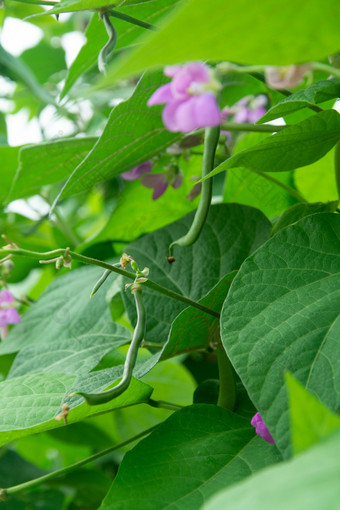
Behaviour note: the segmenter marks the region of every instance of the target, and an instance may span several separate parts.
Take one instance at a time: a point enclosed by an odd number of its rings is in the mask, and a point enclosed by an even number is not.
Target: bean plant
[[[340,469],[340,107],[340,3],[336,0],[298,2],[203,0],[5,0],[0,9],[1,25],[22,20],[39,30],[40,41],[16,56],[0,45],[1,90],[0,137],[0,335],[0,498],[3,509],[99,510],[273,510],[333,510],[340,507],[339,477]],[[40,141],[17,146],[13,141],[12,114],[22,111],[40,130]],[[74,32],[83,33],[83,45],[68,66],[64,56]]]

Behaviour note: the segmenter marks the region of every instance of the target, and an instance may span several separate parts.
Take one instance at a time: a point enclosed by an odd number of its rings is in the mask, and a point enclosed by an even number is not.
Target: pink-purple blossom
[[[252,417],[251,424],[254,428],[255,426],[256,434],[263,438],[266,442],[273,444],[275,444],[275,442],[261,416],[258,412]]]
[[[155,200],[161,197],[165,192],[169,184],[175,189],[179,188],[183,181],[183,175],[178,169],[176,165],[169,165],[169,166],[164,173],[159,173],[147,175],[144,175],[141,180],[143,186],[154,190],[152,195],[152,199]]]
[[[266,82],[268,86],[274,89],[280,90],[288,88],[294,88],[299,85],[302,81],[306,72],[311,69],[311,66],[308,64],[297,66],[293,65],[281,67],[269,66],[265,68],[265,76]]]
[[[173,80],[169,83],[162,86],[154,92],[148,101],[148,106],[152,106],[160,104],[165,104],[162,114],[163,123],[168,130],[172,132],[180,132],[187,133],[196,129],[220,125],[220,110],[214,93],[219,89],[219,85],[213,76],[212,72],[208,66],[201,62],[193,62],[183,66],[182,65],[165,67],[164,74]]]
[[[8,326],[14,324],[21,322],[21,319],[17,310],[12,306],[15,302],[13,295],[7,290],[2,290],[0,293],[0,328],[1,338],[4,339],[8,332]]]
[[[266,113],[266,109],[263,107],[267,104],[267,99],[265,95],[262,94],[255,97],[251,96],[245,97],[240,100],[231,107],[226,107],[222,109],[221,115],[222,119],[226,119],[231,116],[233,116],[233,121],[237,123],[254,123],[262,117]]]
[[[152,169],[150,160],[145,162],[121,174],[121,176],[124,180],[131,181],[135,180],[142,176],[142,175],[146,173],[150,173]]]

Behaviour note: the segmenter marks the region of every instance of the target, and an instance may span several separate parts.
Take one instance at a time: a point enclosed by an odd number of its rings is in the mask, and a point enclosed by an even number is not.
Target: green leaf
[[[193,212],[172,224],[145,236],[126,247],[124,251],[136,260],[140,268],[150,267],[150,279],[176,292],[195,300],[201,299],[218,283],[223,276],[240,267],[245,258],[268,239],[268,231],[270,224],[263,214],[255,209],[235,204],[222,204],[211,207],[206,223],[198,240],[195,244],[189,247],[174,247],[174,254],[177,260],[171,266],[166,259],[169,244],[183,235],[188,230],[193,218]],[[186,307],[182,303],[145,288],[143,292],[145,306],[147,311],[147,321],[146,340],[164,343],[173,320]],[[124,293],[124,299],[131,322],[135,321],[135,309],[129,293]]]
[[[305,203],[301,204],[296,204],[284,212],[281,217],[277,220],[273,226],[272,235],[276,234],[278,232],[282,229],[296,222],[304,217],[319,213],[334,212],[336,211],[339,201],[332,201],[334,202],[322,203],[313,203],[309,204]]]
[[[340,216],[326,213],[307,217],[279,232],[245,261],[233,282],[221,313],[221,338],[230,359],[254,403],[280,448],[287,453],[289,449],[289,428],[288,407],[283,372],[288,369],[306,388],[314,393],[322,402],[333,410],[338,410],[340,403],[339,381],[340,377],[338,359],[340,352],[337,340],[340,330]]]
[[[171,133],[166,130],[161,119],[161,108],[152,109],[146,106],[146,102],[153,92],[166,81],[162,74],[158,72],[146,75],[142,78],[130,99],[121,103],[113,109],[103,132],[97,143],[84,160],[74,171],[59,194],[58,199],[92,188],[95,183],[118,175],[149,159],[163,150],[179,138],[178,134]]]
[[[193,398],[193,393],[196,385],[192,375],[185,367],[177,361],[167,360],[154,366],[141,380],[154,388],[152,395],[152,399],[175,403],[179,405],[191,405]],[[114,416],[114,422],[116,430],[116,438],[119,443],[163,421],[173,412],[166,409],[152,407],[148,405],[141,405],[117,410]],[[128,445],[125,450],[130,450],[132,445]]]
[[[312,202],[324,202],[338,200],[338,194],[336,184],[334,166],[334,148],[322,158],[314,163],[303,168],[296,169],[294,173],[294,180],[297,188],[307,201]]]
[[[35,76],[41,84],[45,83],[49,78],[52,75],[65,69],[66,67],[65,56],[65,52],[62,47],[54,47],[46,42],[43,38],[37,45],[24,51],[20,56],[23,62],[31,69]]]
[[[99,510],[127,510],[141,508],[147,510],[156,509],[198,510],[206,500],[217,491],[242,479],[256,471],[280,460],[276,447],[268,444],[259,438],[254,437],[254,431],[247,420],[224,409],[209,405],[195,405],[183,409],[172,416],[124,457],[120,469],[108,494]]]
[[[315,83],[305,89],[296,92],[285,98],[277,104],[272,107],[268,112],[257,121],[257,123],[267,122],[289,114],[304,108],[327,101],[331,99],[337,99],[340,95],[340,81],[335,79],[330,80],[322,80]]]
[[[328,436],[340,427],[340,417],[333,413],[318,400],[308,391],[293,377],[288,372],[286,375],[286,382],[289,394],[292,441],[294,454],[298,454],[306,450],[322,439]]]
[[[60,406],[63,398],[67,395],[76,376],[69,374],[47,374],[30,374],[4,381],[0,383],[0,445],[21,437],[56,428],[63,425],[53,419],[61,412]],[[128,389],[120,396],[106,404],[92,407],[84,403],[75,407],[74,400],[70,405],[70,412],[68,418],[68,423],[74,423],[82,420],[87,417],[117,408],[135,404],[148,399],[152,391],[151,387],[137,380],[133,379]]]
[[[340,465],[339,453],[340,443],[340,433],[339,431],[326,440],[290,461],[281,464],[273,468],[268,468],[230,489],[224,490],[214,497],[204,506],[202,510],[219,510],[230,507],[234,510],[280,510],[308,508],[310,510],[334,510],[340,506],[340,491],[339,487]]]
[[[29,146],[20,148],[19,157],[19,167],[15,176],[9,198],[11,200],[33,195],[40,192],[42,186],[58,183],[62,181],[69,176],[77,166],[86,156],[98,139],[94,137],[87,137],[85,138],[74,138],[58,140]]]
[[[150,67],[182,63],[193,60],[224,60],[252,64],[281,65],[305,62],[322,59],[338,50],[340,44],[337,20],[340,14],[340,6],[332,0],[325,0],[321,15],[319,0],[310,0],[308,4],[301,2],[297,4],[294,0],[286,0],[283,10],[274,0],[261,1],[261,9],[251,0],[243,0],[236,2],[221,0],[211,0],[207,3],[200,0],[189,0],[162,23],[162,30],[154,34],[145,34],[140,47],[130,53],[129,58],[123,57],[109,71],[107,77],[103,79],[102,84],[110,84],[112,80],[141,72]]]
[[[262,211],[267,217],[271,218],[281,214],[288,207],[293,204],[296,200],[283,186],[287,186],[294,189],[293,176],[289,173],[282,172],[278,173],[268,172],[262,175],[246,168],[230,168],[228,171],[225,186],[223,202],[235,202],[255,207]],[[258,133],[250,133],[241,137],[234,148],[233,155],[254,146],[268,137],[268,134]]]
[[[12,181],[15,175],[18,165],[18,159],[19,147],[12,147],[2,146],[0,149],[1,173],[0,201],[0,203],[6,201],[9,192],[11,187]]]
[[[190,306],[182,311],[173,322],[170,330],[169,337],[161,356],[161,359],[165,359],[181,353],[189,352],[193,350],[209,348],[210,344],[216,342],[215,334],[219,326],[219,320],[211,315],[203,314],[196,308]],[[237,273],[236,270],[222,278],[208,293],[203,299],[199,300],[200,303],[220,313],[223,302],[226,297],[233,279]]]
[[[46,12],[45,14],[54,14],[68,12],[72,12],[84,10],[99,10],[105,7],[118,7],[121,5],[127,6],[150,1],[152,0],[121,0],[117,1],[109,0],[62,0],[59,5],[54,7]]]
[[[28,351],[33,365],[30,369],[34,369],[34,356],[41,351],[41,358],[35,369],[49,367],[60,358],[72,356],[64,361],[66,370],[68,361],[72,370],[78,363],[74,357],[76,348],[84,349],[84,355],[88,354],[97,356],[96,349],[92,352],[90,339],[95,344],[98,340],[98,345],[102,344],[103,350],[107,351],[107,341],[111,339],[114,346],[117,341],[117,332],[126,343],[131,336],[128,331],[112,322],[105,299],[105,292],[116,275],[112,275],[99,290],[91,300],[90,295],[93,286],[102,274],[103,269],[96,267],[86,266],[65,274],[54,280],[42,294],[38,301],[31,306],[24,315],[21,323],[16,325],[6,339],[8,341],[0,343],[0,355],[21,350]],[[20,363],[25,363],[25,356],[19,356],[13,366],[13,370],[19,370]],[[51,347],[51,353],[49,357],[49,347]]]
[[[108,38],[105,28],[97,13],[95,13],[92,17],[86,29],[85,36],[87,40],[80,50],[76,58],[69,69],[61,96],[62,99],[75,83],[80,76],[97,64],[98,56],[99,52],[106,43]],[[119,8],[119,12],[149,23],[154,24],[167,13],[180,0],[154,0],[151,2],[144,2],[139,5],[128,6],[125,8]],[[116,52],[134,43],[137,38],[145,32],[145,29],[136,25],[132,25],[122,20],[112,17],[111,21],[117,31],[118,37],[117,42],[113,56],[115,56]]]
[[[314,115],[294,125],[290,126],[271,136],[254,146],[238,153],[228,159],[213,170],[207,177],[211,177],[230,168],[246,168],[262,172],[278,172],[287,171],[311,164],[324,156],[336,143],[340,137],[340,114],[334,110],[327,110]]]
[[[0,45],[0,69],[5,72],[0,73],[6,75],[13,79],[21,81],[43,104],[55,104],[55,100],[39,83],[31,70],[20,57],[15,57],[9,53]]]

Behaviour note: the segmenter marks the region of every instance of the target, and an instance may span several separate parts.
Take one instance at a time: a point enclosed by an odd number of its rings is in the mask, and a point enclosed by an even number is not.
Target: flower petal
[[[121,174],[121,176],[124,180],[131,181],[135,180],[142,176],[143,174],[148,173],[152,170],[150,161],[147,161],[137,166],[132,169]]]
[[[157,89],[152,95],[147,102],[148,107],[156,105],[168,103],[170,101],[174,99],[173,96],[171,89],[171,83],[164,85]]]
[[[199,96],[195,97],[195,115],[197,123],[197,128],[202,128],[216,126],[220,125],[220,112],[218,104],[216,99],[214,95],[210,93],[206,93]]]
[[[144,186],[148,188],[153,188],[154,190],[152,197],[153,201],[154,200],[158,199],[161,195],[163,195],[166,190],[168,186],[168,184],[164,179],[164,175],[159,173],[160,174],[156,174],[148,175],[143,176],[141,181],[143,185]]]
[[[187,100],[182,102],[178,106],[176,110],[175,117],[179,132],[187,133],[202,127],[198,121],[196,115],[196,103],[199,99],[200,96],[192,96]]]
[[[21,320],[20,316],[18,312],[15,308],[8,308],[10,309],[6,310],[6,316],[7,324],[16,324],[21,322]]]
[[[0,304],[3,303],[13,303],[15,300],[13,296],[9,291],[5,289],[5,290],[0,291]]]
[[[176,132],[180,131],[180,127],[176,119],[177,111],[178,107],[182,104],[182,101],[172,101],[165,106],[162,113],[162,119],[165,126],[170,132]]]
[[[258,435],[264,439],[266,441],[272,444],[275,444],[275,442],[264,422],[260,414],[261,413],[256,413],[253,417],[251,421],[251,425],[255,427],[256,433]]]

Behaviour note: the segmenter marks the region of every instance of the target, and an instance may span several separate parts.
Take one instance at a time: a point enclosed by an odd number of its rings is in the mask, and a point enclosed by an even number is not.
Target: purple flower
[[[1,338],[4,339],[8,332],[8,325],[16,324],[22,321],[16,309],[10,306],[12,304],[16,301],[13,296],[8,290],[4,290],[0,292],[0,328]]]
[[[172,132],[182,132],[187,133],[196,129],[220,125],[220,114],[219,107],[216,100],[215,93],[219,88],[219,84],[214,79],[208,66],[201,62],[194,62],[181,66],[169,66],[165,68],[164,73],[167,76],[173,78],[171,82],[158,88],[147,102],[148,106],[152,106],[160,104],[165,104],[162,115],[163,122],[167,129]]]
[[[150,161],[147,161],[133,168],[132,169],[121,174],[121,176],[124,180],[131,181],[135,180],[142,176],[144,173],[148,173],[152,170]]]
[[[272,444],[275,444],[275,442],[259,413],[256,413],[253,417],[251,421],[251,425],[255,428],[257,436],[258,435],[261,437],[266,441]]]
[[[154,190],[152,195],[152,199],[155,200],[162,196],[165,192],[170,183],[175,190],[180,187],[183,181],[183,176],[176,165],[171,164],[166,169],[165,173],[159,173],[148,175],[144,175],[141,180],[143,186]]]
[[[254,123],[266,113],[265,106],[267,102],[266,96],[262,94],[254,98],[253,96],[243,98],[230,108],[228,107],[223,108],[221,115],[222,119],[226,119],[228,116],[232,115],[234,116],[233,120],[237,123],[245,123],[247,122]]]

